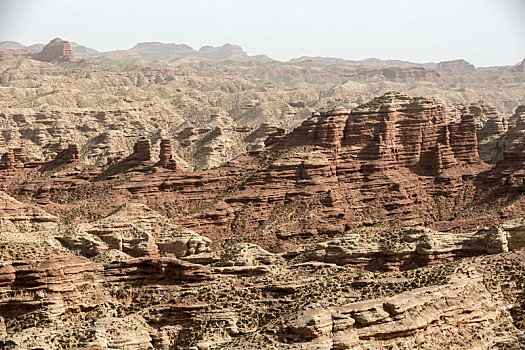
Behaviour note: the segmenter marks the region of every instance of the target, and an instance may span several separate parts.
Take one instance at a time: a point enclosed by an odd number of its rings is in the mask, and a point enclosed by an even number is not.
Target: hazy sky
[[[251,55],[264,53],[276,59],[285,60],[304,55],[362,59],[372,57],[387,59],[402,59],[417,62],[425,62],[464,58],[477,66],[515,64],[525,56],[525,0],[301,0],[208,0],[167,1],[161,0],[134,1],[128,0],[0,0],[0,40],[14,40],[26,44],[50,42],[56,36],[102,51],[132,48],[137,42],[154,41],[173,43],[185,43],[197,49],[204,45],[221,45],[228,42],[240,45]]]

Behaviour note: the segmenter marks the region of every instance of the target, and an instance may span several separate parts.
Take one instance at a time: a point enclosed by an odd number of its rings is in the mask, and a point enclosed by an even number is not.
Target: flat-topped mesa
[[[162,139],[160,143],[160,146],[159,161],[156,165],[163,167],[173,169],[177,168],[177,164],[176,163],[173,159],[171,144],[171,141],[168,139]]]
[[[41,52],[33,55],[33,58],[40,61],[49,62],[71,62],[76,61],[76,59],[71,48],[70,43],[59,38],[55,38],[48,44],[43,48]]]
[[[469,71],[475,70],[475,66],[468,62],[462,59],[456,59],[458,60],[445,61],[439,62],[436,67],[436,71],[442,71],[454,73]]]
[[[77,145],[75,144],[69,144],[67,148],[59,152],[55,158],[56,159],[52,162],[55,163],[66,164],[73,163],[79,161],[79,150]]]
[[[137,140],[133,148],[133,153],[126,158],[126,160],[147,161],[151,161],[151,145],[150,140],[145,138],[140,138],[142,139]]]

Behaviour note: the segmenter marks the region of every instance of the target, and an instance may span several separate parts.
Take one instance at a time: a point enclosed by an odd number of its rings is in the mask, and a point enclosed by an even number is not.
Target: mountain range
[[[75,56],[81,58],[110,57],[136,57],[160,59],[203,59],[215,61],[227,60],[238,61],[272,62],[276,60],[266,55],[248,55],[241,46],[228,43],[221,46],[204,46],[197,50],[186,44],[165,43],[157,42],[141,42],[129,49],[103,52],[72,42],[71,48]],[[385,67],[398,67],[405,68],[414,67],[450,71],[459,71],[475,69],[473,65],[462,59],[439,62],[418,63],[401,60],[385,60],[377,58],[369,58],[361,60],[350,60],[341,58],[314,56],[303,56],[290,59],[288,63],[354,66]],[[34,44],[26,46],[16,41],[0,41],[0,51],[11,50],[25,50],[32,53],[41,51],[45,44]],[[496,70],[500,68],[511,68],[518,65],[479,68],[485,70]]]

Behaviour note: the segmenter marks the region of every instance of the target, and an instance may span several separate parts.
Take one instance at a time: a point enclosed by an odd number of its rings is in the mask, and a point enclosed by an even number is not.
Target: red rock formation
[[[16,163],[21,165],[25,164],[27,159],[27,155],[24,149],[22,148],[15,148],[13,152],[15,161]]]
[[[171,141],[168,139],[162,139],[160,145],[159,162],[156,164],[159,166],[171,169],[177,169],[177,165],[173,158],[171,145]]]
[[[107,165],[113,164],[122,160],[123,159],[123,155],[121,154],[114,154],[116,155],[111,155],[107,157]]]
[[[31,53],[25,50],[21,49],[18,49],[14,50],[6,50],[0,51],[0,60],[11,59],[15,59],[31,57]]]
[[[151,147],[148,139],[140,139],[135,146],[134,153],[121,162],[110,165],[96,181],[117,177],[124,173],[132,173],[132,181],[121,182],[115,189],[128,192],[133,200],[168,200],[178,211],[173,223],[192,229],[216,241],[227,238],[224,233],[243,236],[256,231],[260,233],[252,239],[268,248],[277,243],[275,237],[285,239],[298,235],[307,239],[317,239],[317,235],[333,235],[365,223],[370,224],[396,219],[420,219],[425,215],[434,196],[443,196],[449,202],[481,172],[490,167],[481,162],[477,153],[476,122],[472,114],[465,114],[458,122],[449,122],[442,105],[434,99],[413,98],[397,93],[389,93],[352,111],[340,109],[314,115],[289,134],[268,138],[266,149],[249,153],[215,169],[189,173],[175,172],[155,166],[151,159]],[[162,145],[162,162],[169,160],[167,142]],[[56,186],[63,186],[65,179],[61,180]]]
[[[480,161],[478,153],[476,126],[476,120],[474,114],[463,114],[460,123],[452,123],[449,125],[450,135],[450,143],[456,159],[468,163],[476,163]]]
[[[33,58],[40,61],[49,62],[71,62],[76,60],[72,50],[69,42],[58,38],[54,38],[50,43],[45,46],[40,53],[33,55]]]
[[[13,151],[9,151],[5,153],[4,153],[1,158],[0,161],[0,168],[5,169],[11,169],[15,167],[15,159]]]
[[[59,152],[56,157],[54,161],[56,163],[65,164],[77,162],[79,159],[79,151],[77,145],[73,144],[69,144],[67,148]]]
[[[144,138],[142,138],[137,141],[133,148],[134,152],[129,156],[125,159],[129,160],[146,161],[151,161],[151,145],[149,140]]]
[[[27,157],[24,149],[20,148],[16,148],[18,149],[11,150],[3,154],[0,160],[0,169],[12,169],[25,167],[24,166]]]
[[[157,284],[175,284],[183,281],[188,282],[203,281],[213,279],[210,267],[195,264],[173,258],[147,258],[139,258],[118,262],[114,262],[105,266],[104,273],[106,277],[106,281],[111,283],[122,282],[137,284],[141,285],[154,283]]]
[[[501,159],[503,150],[501,145],[500,138],[505,134],[508,129],[508,122],[506,118],[500,115],[495,107],[488,105],[484,102],[480,102],[460,108],[460,114],[470,114],[474,115],[476,122],[478,143],[479,145],[478,150],[480,158],[485,162],[493,164]]]
[[[17,318],[29,312],[36,312],[46,315],[59,315],[69,311],[78,311],[82,308],[95,306],[105,298],[102,292],[102,265],[92,262],[85,258],[72,255],[52,257],[43,259],[16,261],[5,261],[0,264],[0,289],[3,293],[0,299],[0,312],[5,319]]]
[[[178,217],[176,221],[183,226],[198,228],[215,238],[210,227],[228,227],[239,215],[243,216],[245,230],[260,229],[271,224],[277,210],[306,211],[315,202],[322,206],[307,221],[294,223],[293,231],[330,234],[341,232],[356,219],[354,215],[379,200],[376,216],[413,218],[418,216],[416,209],[430,193],[454,197],[461,187],[463,174],[475,175],[482,167],[477,154],[476,129],[473,115],[465,115],[460,122],[447,124],[444,108],[432,99],[415,99],[399,94],[388,94],[354,111],[338,110],[313,116],[292,132],[276,142],[267,142],[270,146],[264,151],[238,158],[222,168],[189,174],[172,174],[162,182],[160,189],[168,192],[188,205],[193,200],[210,201],[192,215]],[[136,194],[155,192],[144,181],[125,188]],[[271,229],[286,237],[286,225],[280,224]],[[252,214],[246,213],[247,207],[256,207]],[[150,182],[150,186],[156,186],[156,182]]]
[[[525,149],[521,148],[514,148],[503,152],[503,156],[502,160],[498,161],[495,166],[487,175],[485,181],[492,184],[496,187],[498,192],[504,193],[521,192],[525,191]]]

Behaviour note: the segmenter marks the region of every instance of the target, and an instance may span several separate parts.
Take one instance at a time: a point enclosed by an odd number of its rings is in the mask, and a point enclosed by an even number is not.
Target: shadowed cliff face
[[[34,55],[32,57],[37,60],[45,62],[72,62],[76,60],[76,59],[71,48],[71,44],[67,41],[65,41],[59,38],[55,38],[48,44],[44,46],[41,52]]]

